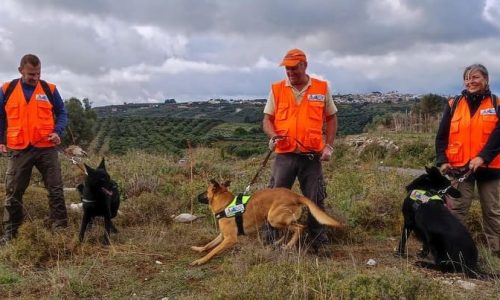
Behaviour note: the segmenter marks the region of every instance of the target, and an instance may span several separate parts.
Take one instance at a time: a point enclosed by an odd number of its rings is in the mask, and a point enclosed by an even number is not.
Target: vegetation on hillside
[[[48,213],[45,189],[35,184],[30,186],[24,198],[27,217],[17,240],[0,249],[0,296],[8,298],[53,298],[76,299],[84,298],[173,299],[258,299],[262,298],[279,299],[382,299],[448,299],[463,298],[486,299],[494,297],[500,292],[500,281],[467,280],[459,275],[446,275],[418,268],[414,264],[420,245],[412,238],[409,245],[410,258],[402,259],[392,256],[398,242],[402,217],[400,212],[405,186],[412,178],[408,175],[380,170],[380,156],[358,153],[343,139],[337,139],[333,161],[323,164],[327,189],[327,211],[345,222],[346,230],[328,232],[332,240],[324,252],[315,255],[305,252],[306,244],[290,252],[264,245],[254,236],[240,237],[241,243],[200,268],[189,267],[189,263],[200,256],[188,247],[209,242],[217,233],[215,222],[206,205],[196,202],[196,195],[205,190],[209,179],[232,180],[231,190],[236,193],[244,190],[262,162],[263,155],[242,159],[222,153],[219,148],[194,148],[186,153],[187,162],[179,162],[176,156],[132,150],[122,155],[106,157],[108,170],[119,185],[123,196],[120,212],[114,222],[120,232],[111,236],[112,245],[108,247],[100,245],[104,227],[99,219],[82,244],[78,242],[77,232],[82,212],[70,210],[70,227],[66,232],[52,233],[42,224]],[[404,136],[393,133],[391,137],[401,149],[400,158],[391,160],[395,167],[404,161],[413,161],[410,166],[422,168],[426,161],[419,161],[415,153],[426,153],[424,144],[432,146],[432,136],[416,134]],[[73,186],[82,180],[82,172],[68,161],[63,160],[64,186]],[[480,267],[489,272],[500,273],[500,259],[492,257],[482,245]],[[467,224],[481,245],[480,208],[476,200]],[[170,216],[186,212],[203,217],[190,224],[175,223]],[[252,187],[252,191],[266,187],[270,173],[271,160]],[[66,191],[67,204],[80,201],[75,191]],[[474,283],[476,288],[468,290],[460,286],[460,280]],[[94,155],[86,162],[94,167],[100,158]],[[370,259],[377,261],[375,267],[365,264]],[[5,168],[6,160],[0,160],[0,168]],[[35,174],[33,182],[39,181],[39,174]],[[392,154],[386,154],[384,165]]]
[[[114,222],[120,233],[111,236],[112,245],[107,247],[100,244],[103,231],[102,220],[98,219],[82,243],[78,242],[78,231],[82,216],[82,211],[69,209],[70,227],[66,231],[54,233],[47,229],[43,221],[48,215],[48,206],[40,175],[36,170],[24,198],[26,217],[18,239],[0,249],[0,298],[25,299],[41,298],[70,299],[307,299],[453,299],[460,298],[491,299],[500,293],[500,279],[485,281],[466,279],[460,274],[443,274],[419,268],[415,264],[420,244],[410,237],[408,259],[395,258],[392,254],[398,242],[402,220],[401,206],[405,193],[404,187],[413,177],[396,168],[422,168],[434,162],[433,128],[437,125],[437,115],[406,111],[406,103],[399,106],[387,103],[377,107],[368,105],[339,106],[340,128],[358,133],[365,127],[366,134],[356,137],[340,137],[336,140],[332,161],[323,163],[327,192],[326,211],[346,223],[345,231],[329,230],[330,244],[319,254],[311,254],[304,243],[292,251],[263,245],[258,236],[241,236],[239,245],[200,267],[189,267],[189,263],[200,256],[189,247],[206,243],[217,235],[216,223],[207,206],[196,202],[196,196],[205,190],[209,179],[232,180],[231,189],[234,193],[243,191],[261,165],[266,151],[266,139],[260,128],[260,121],[236,122],[192,114],[185,117],[148,114],[137,116],[118,115],[98,118],[94,139],[90,144],[91,156],[84,162],[94,167],[106,154],[107,169],[119,185],[122,196],[120,211]],[[467,223],[480,249],[480,266],[485,272],[500,273],[500,259],[491,256],[483,241],[479,202],[474,201]],[[84,179],[81,170],[61,156],[65,187],[73,187]],[[252,192],[267,187],[272,157],[252,188]],[[201,217],[189,224],[174,222],[172,216],[187,212]],[[68,103],[71,113],[86,111],[87,104],[74,100]],[[65,193],[68,206],[80,202],[77,192],[69,189]],[[364,143],[362,147],[351,141],[362,136]],[[391,147],[375,142],[379,140],[391,140]],[[0,160],[0,168],[6,169],[7,159]],[[476,285],[473,289],[464,288],[463,282]],[[366,265],[369,259],[375,260],[375,265]],[[297,183],[293,190],[300,191]]]

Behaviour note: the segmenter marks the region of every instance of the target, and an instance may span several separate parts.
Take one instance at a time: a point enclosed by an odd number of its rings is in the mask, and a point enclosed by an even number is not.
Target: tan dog
[[[301,224],[297,223],[301,215],[303,206],[307,206],[309,210],[319,223],[333,227],[341,228],[342,224],[329,216],[323,211],[313,202],[309,199],[291,191],[285,188],[276,188],[272,189],[266,189],[256,192],[251,196],[243,216],[243,225],[245,234],[257,231],[267,220],[273,228],[290,230],[293,234],[290,240],[283,248],[289,249],[295,246],[305,226]],[[233,246],[237,241],[238,234],[237,225],[234,217],[229,218],[222,218],[218,220],[220,234],[213,240],[204,246],[192,246],[191,249],[198,252],[203,252],[212,249],[208,254],[203,257],[192,262],[191,265],[200,265],[205,263],[224,250]],[[206,196],[211,211],[215,214],[224,210],[234,199],[234,195],[227,189],[228,183],[221,185],[212,180],[208,187]],[[283,238],[276,243],[283,242]]]

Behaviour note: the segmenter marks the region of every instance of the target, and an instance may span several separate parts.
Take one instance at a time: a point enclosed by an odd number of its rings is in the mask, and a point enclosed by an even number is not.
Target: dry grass
[[[132,152],[120,157],[106,157],[107,168],[125,196],[114,222],[120,232],[111,236],[112,245],[107,247],[100,244],[103,231],[102,221],[98,222],[88,234],[83,245],[78,242],[77,233],[81,217],[80,212],[70,212],[70,227],[64,232],[54,233],[46,228],[43,221],[48,215],[46,191],[39,186],[30,186],[25,196],[25,205],[28,216],[17,240],[0,249],[0,298],[25,299],[41,298],[62,299],[160,299],[164,297],[171,299],[264,299],[334,299],[343,298],[376,299],[385,298],[430,299],[464,298],[487,299],[500,294],[499,280],[486,282],[474,280],[477,289],[469,291],[456,284],[444,285],[443,280],[455,282],[461,277],[457,275],[445,276],[416,268],[413,263],[416,259],[413,255],[406,260],[393,257],[392,252],[397,243],[401,221],[400,207],[404,194],[404,187],[412,178],[399,175],[377,171],[375,162],[358,160],[347,148],[340,147],[335,160],[324,165],[328,196],[327,203],[329,212],[343,218],[348,226],[345,231],[329,231],[334,242],[326,248],[332,253],[316,255],[304,253],[304,246],[291,252],[264,246],[253,237],[242,237],[240,244],[202,267],[190,268],[189,263],[200,256],[189,249],[191,245],[206,243],[217,234],[215,223],[206,206],[195,202],[195,196],[205,189],[208,178],[233,179],[232,190],[236,192],[243,191],[261,164],[263,157],[238,160],[222,156],[218,149],[196,149],[186,156],[188,163],[180,164],[173,157]],[[500,273],[500,260],[490,256],[488,251],[481,247],[481,265],[484,270]],[[169,216],[187,211],[206,217],[189,224],[173,223]],[[66,186],[74,186],[77,181],[79,169],[63,160],[63,170]],[[475,202],[470,224],[474,234],[480,239],[479,210]],[[269,176],[269,164],[261,174],[253,190],[265,187]],[[66,203],[79,202],[75,191],[66,191]],[[415,255],[420,245],[410,239],[409,252]],[[100,161],[100,157],[91,157],[88,162],[93,167]],[[367,266],[366,261],[371,258],[377,261],[377,266]],[[0,164],[0,168],[5,168],[4,159]]]

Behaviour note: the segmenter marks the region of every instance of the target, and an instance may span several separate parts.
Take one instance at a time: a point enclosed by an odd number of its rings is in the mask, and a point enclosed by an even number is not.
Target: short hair
[[[36,66],[40,65],[41,61],[40,60],[36,55],[32,54],[26,54],[21,58],[20,65],[21,68],[27,64],[32,64],[30,65]]]
[[[489,76],[488,71],[484,65],[480,64],[473,64],[465,68],[463,75],[463,79],[465,80],[467,75],[474,71],[478,71],[485,77],[487,81],[489,80]]]

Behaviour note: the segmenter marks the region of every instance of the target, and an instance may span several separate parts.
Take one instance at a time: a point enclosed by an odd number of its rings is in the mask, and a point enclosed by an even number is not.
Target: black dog
[[[451,186],[451,182],[435,167],[426,168],[426,173],[417,178],[406,187],[408,194],[404,201],[402,210],[404,218],[404,224],[401,238],[396,255],[405,256],[406,242],[409,235],[413,230],[415,235],[423,244],[423,249],[420,255],[425,257],[430,251],[433,256],[435,265],[420,264],[446,272],[463,272],[469,276],[476,277],[478,255],[478,251],[470,234],[466,228],[449,210],[445,204],[445,194],[458,198],[462,195],[458,190]]]
[[[83,210],[83,217],[79,237],[80,241],[83,241],[86,229],[93,223],[93,219],[97,216],[104,216],[105,234],[103,240],[104,244],[109,244],[110,231],[117,232],[111,221],[117,214],[120,203],[120,196],[117,184],[110,177],[106,170],[104,157],[98,167],[94,169],[85,164],[87,175],[84,183],[79,185],[77,188],[80,194]]]

